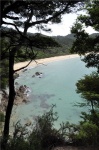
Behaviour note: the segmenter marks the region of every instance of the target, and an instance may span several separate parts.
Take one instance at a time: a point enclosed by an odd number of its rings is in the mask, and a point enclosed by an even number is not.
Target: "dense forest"
[[[61,146],[65,145],[80,146],[88,147],[99,148],[99,83],[99,33],[90,35],[86,32],[84,28],[90,26],[96,31],[99,32],[99,2],[97,1],[88,2],[82,1],[32,1],[24,0],[20,1],[14,0],[5,1],[1,0],[2,5],[1,10],[1,25],[0,27],[1,35],[0,39],[1,43],[1,58],[0,62],[1,92],[6,96],[7,100],[5,111],[0,111],[0,131],[3,130],[0,134],[0,143],[2,150],[48,150],[61,145]],[[76,83],[76,92],[80,94],[84,101],[84,103],[79,103],[79,107],[89,106],[90,108],[88,113],[82,112],[80,118],[84,119],[77,124],[72,124],[68,122],[61,124],[60,129],[54,129],[54,123],[58,118],[57,113],[54,112],[54,105],[50,110],[50,111],[42,115],[37,117],[36,123],[31,132],[27,130],[28,125],[22,126],[18,121],[14,127],[14,131],[11,136],[9,132],[10,125],[9,127],[13,107],[16,94],[15,87],[15,74],[20,70],[26,67],[20,68],[18,70],[14,70],[14,64],[21,61],[30,60],[29,64],[30,63],[37,58],[42,58],[63,55],[71,53],[76,53],[83,57],[82,61],[86,62],[86,67],[92,67],[96,68],[96,72],[92,72],[90,75],[86,75]],[[38,33],[34,34],[28,33],[28,29],[31,27],[35,27],[40,30],[49,31],[47,27],[47,22],[57,23],[57,24],[61,22],[61,16],[66,13],[79,10],[80,9],[85,9],[88,13],[85,15],[80,15],[77,19],[71,30],[71,34],[64,36],[58,36],[50,37],[39,34]],[[6,91],[5,90],[7,86],[9,89],[9,95],[7,96],[5,95]],[[9,26],[4,29],[4,25]],[[20,31],[20,28],[23,28],[23,31]],[[33,16],[35,20],[31,20]],[[5,20],[10,18],[10,21]],[[8,27],[12,26],[14,29]],[[0,109],[2,106],[1,102]]]

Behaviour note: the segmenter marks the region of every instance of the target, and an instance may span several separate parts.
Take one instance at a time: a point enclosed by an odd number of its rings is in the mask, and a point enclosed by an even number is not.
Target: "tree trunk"
[[[11,52],[13,51],[9,52],[9,98],[6,112],[5,119],[4,130],[3,134],[2,149],[5,150],[6,148],[7,143],[9,135],[9,131],[10,119],[12,111],[14,100],[15,96],[14,81],[14,59],[15,51]]]

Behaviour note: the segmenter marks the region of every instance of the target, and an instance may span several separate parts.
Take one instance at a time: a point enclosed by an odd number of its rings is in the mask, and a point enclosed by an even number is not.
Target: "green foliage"
[[[69,50],[74,40],[74,38],[72,34],[65,36],[53,36],[51,37],[56,43],[54,44],[53,42],[53,47],[50,47],[51,46],[49,42],[47,43],[49,43],[49,47],[46,47],[44,48],[44,40],[42,43],[41,48],[40,46],[38,47],[40,48],[34,48],[34,52],[37,54],[36,57],[37,59],[44,58],[52,57],[57,56],[66,55],[70,54],[70,51]],[[25,58],[20,58],[16,59],[16,61],[23,61],[27,59]],[[31,36],[32,37],[35,35],[31,33],[32,34],[29,33]],[[23,47],[21,52],[24,52],[24,47]],[[51,38],[46,36],[46,39],[47,37],[50,41],[50,39]],[[39,43],[38,43],[38,45],[41,45]],[[40,34],[36,34],[39,35],[40,37]],[[41,39],[37,40],[38,41]],[[56,48],[55,46],[56,44]],[[58,43],[60,44],[57,44]],[[45,45],[46,46],[46,43]]]
[[[80,126],[79,132],[76,134],[75,139],[81,143],[81,144],[89,146],[88,145],[92,146],[91,145],[97,146],[96,145],[98,144],[99,136],[99,127],[95,124],[91,122],[87,121],[88,122],[85,122],[82,124]]]
[[[9,139],[9,144],[7,146],[6,150],[29,150],[29,146],[27,141],[24,140],[24,136],[23,138],[18,137],[20,138],[14,139]],[[33,149],[32,148],[32,150],[33,150]]]
[[[6,150],[47,150],[52,148],[53,147],[66,144],[80,146],[94,146],[94,147],[98,146],[99,136],[99,124],[94,124],[96,123],[92,121],[92,114],[90,114],[82,113],[82,115],[83,121],[76,125],[77,124],[72,124],[68,122],[64,123],[61,124],[59,129],[56,129],[54,126],[54,122],[57,121],[58,117],[57,118],[57,113],[53,111],[54,106],[53,105],[49,112],[44,113],[42,116],[38,116],[36,120],[34,125],[30,127],[31,126],[26,126],[26,125],[22,127],[20,123],[18,121],[14,127],[14,132],[12,137],[9,137],[8,143],[6,147]],[[98,121],[99,119],[99,114],[98,116]],[[31,129],[31,131],[27,130],[30,129]]]
[[[79,125],[74,124],[69,122],[64,123],[63,121],[60,128],[61,129],[59,129],[61,134],[65,140],[65,142],[67,145],[71,143],[75,145],[75,136],[79,128]]]
[[[13,136],[9,136],[9,141],[6,147],[6,150],[31,150],[29,148],[29,144],[27,140],[26,141],[26,136],[27,138],[28,134],[26,126],[22,126],[19,121],[15,124],[14,129]]]
[[[97,68],[98,73],[99,71],[99,33],[96,34],[96,36],[92,37],[87,33],[85,31],[85,27],[89,27],[90,26],[97,31],[99,31],[99,6],[98,8],[99,4],[99,1],[93,1],[91,2],[86,4],[86,8],[85,8],[87,11],[86,15],[80,15],[77,20],[73,27],[72,27],[71,31],[74,35],[76,38],[76,40],[75,40],[71,49],[72,54],[73,53],[77,53],[81,55],[84,55],[84,59],[82,59],[86,64],[87,67],[93,67]]]
[[[63,135],[66,135],[64,136],[67,144],[70,144],[71,142],[71,145],[82,146],[90,146],[88,147],[92,146],[95,147],[99,146],[99,142],[98,144],[99,138],[99,115],[98,111],[96,114],[98,117],[96,118],[97,122],[96,124],[94,116],[95,117],[97,117],[92,115],[94,114],[88,114],[84,112],[82,112],[82,116],[81,117],[83,120],[78,123],[80,124],[70,124],[68,121],[65,125],[65,123],[62,124],[62,128],[64,129],[63,131]]]
[[[1,85],[1,89],[5,89],[8,85],[9,79],[8,80],[9,75],[9,71],[8,67],[9,63],[8,60],[4,60],[0,62],[0,71]]]
[[[93,73],[89,75],[85,75],[84,78],[79,80],[76,85],[77,87],[77,93],[81,93],[82,99],[83,97],[86,101],[86,102],[82,104],[81,102],[80,106],[84,107],[83,106],[87,105],[91,106],[91,108],[89,112],[89,113],[82,112],[80,117],[83,119],[80,123],[79,126],[77,134],[75,134],[74,138],[77,143],[84,145],[91,145],[95,147],[97,145],[99,146],[98,142],[99,140],[99,73],[93,72]]]
[[[82,124],[86,122],[92,122],[92,123],[97,125],[98,127],[99,125],[99,110],[95,109],[94,112],[92,110],[91,113],[82,112],[80,116],[83,120],[80,122]]]
[[[1,136],[1,132],[3,128],[4,118],[4,113],[0,111],[0,134]]]
[[[95,0],[96,1],[92,1],[92,2],[87,4],[86,7],[87,11],[88,10],[87,14],[88,13],[87,17],[86,15],[81,15],[79,18],[79,19],[81,22],[82,23],[83,23],[87,26],[92,26],[95,30],[99,31],[99,14],[98,16],[99,12],[99,6],[98,8],[99,2]]]
[[[86,100],[85,103],[79,103],[78,107],[79,106],[83,107],[88,105],[91,106],[89,113],[82,112],[81,115],[82,120],[79,125],[78,130],[74,137],[75,141],[81,145],[94,145],[94,148],[97,144],[99,146],[98,142],[99,140],[99,33],[92,35],[92,36],[87,33],[86,34],[85,28],[90,26],[97,31],[99,31],[99,6],[99,1],[92,1],[88,3],[86,3],[85,8],[87,12],[86,15],[80,15],[77,20],[73,27],[72,27],[71,31],[74,35],[75,39],[76,38],[71,49],[72,54],[73,53],[77,53],[82,56],[83,54],[84,56],[84,58],[82,59],[86,64],[87,67],[94,67],[96,68],[98,73],[94,72],[93,73],[89,75],[85,75],[84,78],[79,80],[76,85],[77,87],[77,93],[80,93],[83,99]]]
[[[0,112],[0,122],[4,122],[4,113],[2,112]]]
[[[57,130],[57,129],[54,128],[54,122],[58,119],[57,114],[53,112],[53,106],[50,111],[46,113],[42,116],[37,118],[36,123],[36,125],[29,137],[29,142],[31,147],[34,147],[34,150],[38,149],[42,150],[43,149],[48,149],[54,146],[62,144],[64,141],[61,135]]]
[[[19,59],[26,60],[29,56],[30,60],[35,59],[36,55],[35,50],[40,48],[44,50],[49,47],[56,46],[56,42],[50,38],[42,36],[38,34],[33,36],[27,34],[27,30],[34,25],[39,31],[41,29],[45,31],[50,31],[46,25],[49,21],[53,23],[60,23],[61,19],[61,14],[65,13],[65,12],[69,13],[78,1],[41,1],[20,1],[22,2],[16,1],[9,0],[11,1],[2,1],[1,14],[1,25],[12,25],[16,30],[7,30],[4,32],[2,32],[2,37],[4,41],[1,55],[2,61],[6,58],[10,60],[10,70],[13,74],[13,67],[15,59]],[[94,120],[84,123],[80,124],[80,129],[81,130],[77,130],[77,126],[67,123],[64,125],[62,125],[60,130],[56,130],[53,126],[57,118],[56,114],[53,114],[53,108],[48,113],[43,115],[42,117],[38,117],[37,122],[36,120],[36,125],[33,129],[32,133],[25,138],[27,134],[23,132],[25,129],[18,126],[15,130],[13,137],[9,139],[8,144],[6,148],[8,150],[42,150],[47,149],[54,145],[58,145],[64,142],[65,133],[73,142],[76,132],[78,131],[78,138],[83,139],[84,137],[86,142],[90,143],[90,141],[94,142],[93,136],[96,136],[96,140],[98,136],[96,133],[99,133],[96,122],[94,124]],[[87,34],[83,29],[81,24],[81,20],[86,21],[88,17],[82,17],[82,15],[79,19],[80,23],[78,22],[73,30],[74,34],[78,33],[76,37],[77,38],[76,42],[73,48],[74,52],[78,52],[79,54],[84,54],[87,52],[91,52],[84,60],[85,62],[89,61],[88,66],[93,66],[99,68],[99,54],[98,56],[99,48],[99,36],[95,37],[94,39]],[[88,9],[92,24],[91,25],[98,31],[98,24],[99,20],[98,13],[98,6],[97,8],[98,1],[91,4],[93,5],[89,5],[87,9]],[[8,111],[6,114],[6,121],[4,134],[4,138],[8,136],[9,132],[9,124],[11,112],[13,106],[14,96],[14,86],[10,88],[10,93],[11,93],[8,105]],[[95,97],[95,101],[98,105],[97,93],[92,93],[91,97],[93,103],[93,97]],[[92,117],[99,116],[95,110],[96,114],[92,114],[91,113]],[[14,84],[13,80],[13,76],[11,76],[11,83]],[[23,33],[18,29],[21,27],[23,28]],[[6,22],[5,18],[9,19],[12,21]],[[96,13],[97,19],[94,19],[93,15],[95,15]],[[88,93],[91,90],[87,89],[90,90],[86,93],[88,98],[89,97]],[[0,70],[5,74],[6,71],[3,72],[3,69]],[[79,52],[80,50],[83,52]],[[4,83],[6,82],[8,81],[4,81]],[[88,120],[88,115],[87,118]],[[88,136],[89,133],[89,138]],[[6,142],[7,144],[7,139]]]
[[[9,138],[9,141],[7,145],[7,149],[5,150],[47,150],[54,146],[60,145],[60,144],[64,143],[64,139],[62,134],[58,131],[61,131],[54,128],[54,122],[57,121],[58,117],[57,118],[57,113],[53,112],[53,107],[54,107],[53,105],[49,112],[47,112],[41,116],[39,116],[36,120],[35,125],[33,127],[31,132],[27,131],[27,126],[22,127],[19,122],[15,125],[15,129],[12,137]]]
[[[2,60],[4,61],[0,60],[0,74],[1,84],[0,82],[1,89],[5,89],[6,87],[7,86],[8,86],[9,79],[8,81],[9,71],[8,67],[9,65],[9,60],[7,59]],[[8,38],[3,39],[5,38],[0,38],[1,50],[1,55],[5,55],[6,52],[6,58],[8,55],[8,51],[5,51],[5,50],[8,46],[9,45],[8,42]]]
[[[62,46],[58,48],[56,48],[57,52],[57,53],[55,54],[60,53],[60,55],[64,55],[63,54],[65,55],[70,53],[69,49],[70,49],[72,45],[75,38],[74,38],[73,34],[70,34],[66,36],[53,36],[53,38]]]
[[[81,93],[82,98],[86,99],[87,100],[87,104],[91,104],[93,110],[93,107],[99,107],[99,74],[94,72],[93,73],[89,75],[85,75],[85,76],[84,78],[79,80],[76,84],[77,88],[77,93]]]

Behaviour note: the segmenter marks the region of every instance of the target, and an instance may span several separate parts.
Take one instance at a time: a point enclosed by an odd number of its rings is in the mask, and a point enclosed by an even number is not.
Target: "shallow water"
[[[62,121],[64,122],[68,121],[74,123],[78,123],[79,120],[81,120],[80,116],[80,112],[88,110],[88,108],[80,108],[73,105],[78,102],[83,102],[83,101],[79,94],[76,93],[76,85],[75,87],[76,82],[86,74],[90,74],[95,69],[91,68],[89,69],[85,67],[85,63],[80,60],[80,58],[70,58],[72,59],[68,59],[49,63],[44,65],[40,65],[25,72],[21,74],[19,78],[16,79],[16,83],[17,82],[21,85],[25,85],[29,87],[31,91],[28,98],[29,98],[30,102],[26,104],[23,104],[13,109],[14,115],[14,120],[12,121],[16,122],[17,120],[21,120],[22,124],[30,120],[32,121],[36,116],[41,115],[45,112],[49,110],[52,104],[56,104],[56,106],[54,109],[54,111],[58,112],[59,119],[58,120],[55,124],[55,125],[57,129]],[[42,77],[40,78],[36,76],[37,77],[32,77],[37,71],[42,73]]]

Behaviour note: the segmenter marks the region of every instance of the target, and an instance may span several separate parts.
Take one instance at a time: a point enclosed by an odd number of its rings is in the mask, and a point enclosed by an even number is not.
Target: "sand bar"
[[[58,56],[47,58],[42,59],[38,59],[34,61],[34,60],[30,63],[28,67],[34,67],[40,64],[45,64],[46,65],[48,63],[61,60],[69,59],[79,57],[79,55],[78,54],[75,54],[71,55]],[[29,62],[30,61],[26,61],[24,62],[20,62],[15,64],[14,66],[14,70],[16,70],[27,65]]]

